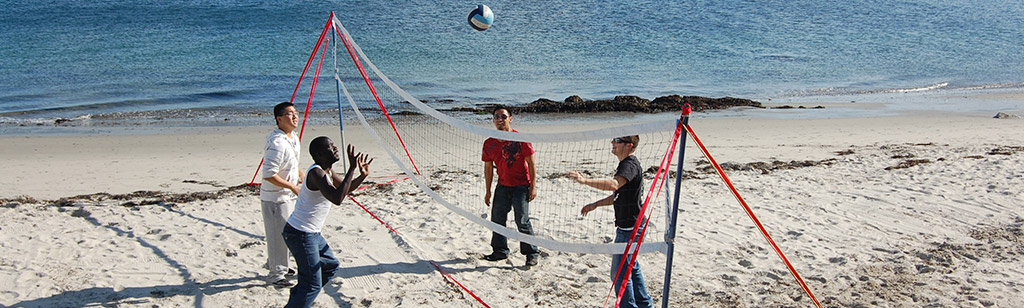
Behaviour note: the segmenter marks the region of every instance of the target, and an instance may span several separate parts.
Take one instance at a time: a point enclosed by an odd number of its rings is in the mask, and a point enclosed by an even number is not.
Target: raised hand
[[[596,209],[596,205],[592,203],[586,205],[581,208],[581,215],[584,216],[585,216],[590,212]]]
[[[355,149],[354,145],[350,144],[349,144],[347,148],[347,155],[349,163],[349,166],[357,166],[356,164],[358,157],[355,151]]]
[[[357,160],[358,166],[359,171],[361,176],[366,176],[370,173],[369,167],[373,160],[373,158],[368,159],[367,161],[368,154],[366,154],[360,153],[360,154]]]
[[[583,181],[585,178],[579,171],[573,170],[568,173],[567,176],[572,179],[579,183],[583,183]]]

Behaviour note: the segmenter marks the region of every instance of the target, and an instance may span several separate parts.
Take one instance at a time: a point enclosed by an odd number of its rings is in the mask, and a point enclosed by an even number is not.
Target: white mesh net
[[[644,197],[651,196],[649,215],[651,219],[641,252],[664,251],[666,244],[663,239],[667,203],[674,177],[655,195],[650,190],[659,166],[673,142],[676,122],[671,120],[581,131],[535,132],[510,133],[496,130],[489,121],[468,122],[438,111],[408,94],[380,72],[353,41],[349,40],[347,50],[358,57],[351,63],[340,63],[336,77],[341,83],[341,100],[347,101],[362,124],[378,141],[395,163],[425,192],[441,205],[473,222],[513,240],[524,241],[549,249],[568,252],[618,254],[623,252],[625,243],[612,244],[611,231],[614,226],[614,215],[610,206],[583,216],[579,213],[583,205],[610,195],[610,191],[602,191],[576,183],[565,175],[572,170],[577,170],[591,178],[612,179],[618,160],[611,152],[610,140],[619,136],[640,135],[640,143],[635,153],[645,170]],[[537,197],[529,206],[534,236],[518,233],[512,220],[505,227],[489,221],[490,208],[484,203],[485,188],[481,156],[484,140],[491,138],[527,142],[534,146],[537,175]],[[379,103],[390,109],[415,110],[422,115],[391,117],[377,107]],[[351,37],[335,18],[335,26],[346,37]],[[347,53],[339,50],[339,60]],[[666,170],[674,170],[669,162]],[[592,228],[596,224],[602,228]]]

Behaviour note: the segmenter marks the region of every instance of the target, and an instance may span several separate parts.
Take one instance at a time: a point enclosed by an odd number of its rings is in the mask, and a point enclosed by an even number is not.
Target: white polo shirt
[[[266,138],[266,142],[263,162],[263,166],[261,169],[263,181],[260,189],[260,200],[280,202],[294,200],[298,197],[289,189],[275,185],[266,180],[266,178],[278,175],[286,181],[297,185],[299,181],[299,163],[300,143],[297,137],[286,134],[279,128],[275,128]]]

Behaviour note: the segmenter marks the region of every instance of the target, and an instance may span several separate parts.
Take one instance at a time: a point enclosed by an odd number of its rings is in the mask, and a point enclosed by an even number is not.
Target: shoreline
[[[949,113],[993,116],[1000,112],[1021,116],[1024,112],[1024,88],[1016,87],[950,89],[938,91],[880,92],[781,98],[755,98],[753,102],[759,103],[761,107],[735,107],[696,112],[692,116],[709,118],[740,117],[788,119],[856,118],[900,116],[920,114]],[[0,136],[73,135],[146,134],[184,127],[258,127],[272,124],[272,117],[265,109],[212,107],[207,108],[98,113],[75,116],[57,116],[59,111],[29,112],[46,116],[37,117],[18,115],[23,112],[7,113],[0,117]],[[641,121],[652,118],[676,117],[675,111],[649,113],[620,110],[616,111],[572,113],[515,112],[516,115],[546,124],[553,124],[578,118],[616,119],[625,114],[625,121]],[[479,111],[495,104],[491,102],[462,103],[441,99],[426,104],[454,117],[469,120],[481,119]],[[336,101],[315,101],[308,125],[338,125],[338,109],[324,106],[336,106]],[[391,112],[394,118],[415,118],[420,112],[399,108]],[[548,102],[547,107],[571,104],[541,98],[533,102]],[[363,111],[369,118],[383,117],[374,107]],[[536,109],[525,104],[506,104],[518,110],[528,111]],[[345,123],[356,123],[350,109],[345,108]],[[613,99],[583,100],[583,102],[604,102],[615,104]],[[572,95],[567,100],[580,98]]]

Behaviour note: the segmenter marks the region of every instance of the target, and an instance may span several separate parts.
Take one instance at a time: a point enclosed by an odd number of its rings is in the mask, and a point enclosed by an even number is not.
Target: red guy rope
[[[485,307],[490,308],[485,302],[457,280],[433,261],[429,261],[446,279],[453,282],[479,302]],[[401,235],[398,232],[356,200],[349,194],[349,199],[355,203],[379,222],[388,228],[392,232],[397,235]],[[368,188],[374,186],[384,185],[408,179],[410,177],[406,177],[401,179],[397,179],[384,183],[364,186],[356,189],[356,191]]]
[[[434,261],[429,261],[437,270],[443,274],[443,276],[457,284],[461,288],[469,294],[479,302],[485,307],[490,308],[490,306],[483,301],[471,291],[459,282],[446,272],[438,265]]]
[[[711,155],[689,125],[685,126],[691,137],[718,172],[718,173],[754,223],[759,229],[762,234],[788,268],[790,272],[805,292],[812,300],[817,307],[823,307],[813,294],[807,285],[787,258],[769,234],[751,209],[740,195],[737,190],[728,178],[724,171]]]
[[[349,38],[344,36],[336,26],[335,31],[342,40],[350,56],[375,99],[396,135],[407,155],[417,174],[421,174],[411,156],[411,155],[391,118],[374,87],[366,72],[349,42]]]
[[[443,269],[433,261],[429,261],[446,279],[453,282],[479,302],[485,307],[490,308],[485,302]],[[389,230],[397,235],[401,235],[398,232],[357,201],[349,194],[349,199],[355,203],[379,222],[388,228]],[[397,179],[384,184],[386,184],[408,179],[407,177],[403,179]],[[356,190],[368,188],[369,186],[363,186]],[[375,184],[378,185],[384,185],[382,184]]]
[[[392,232],[396,234],[400,234],[388,224],[382,220],[364,206],[359,202],[354,199],[351,195],[348,195],[349,199],[355,203],[367,213],[390,230]],[[362,188],[365,188],[370,186],[366,186]]]

